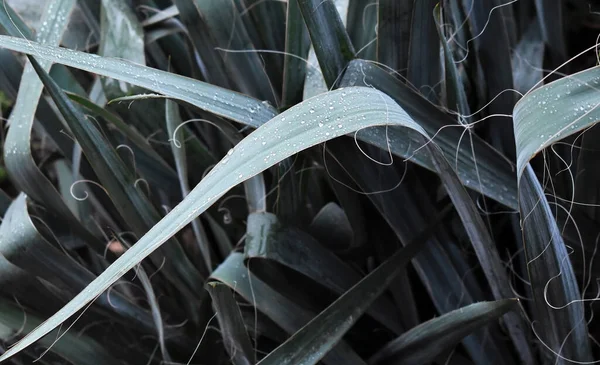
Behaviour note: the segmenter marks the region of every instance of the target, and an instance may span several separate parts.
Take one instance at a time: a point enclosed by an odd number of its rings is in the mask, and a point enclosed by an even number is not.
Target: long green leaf
[[[258,126],[272,118],[277,113],[271,106],[253,98],[222,88],[168,72],[132,63],[128,61],[111,58],[55,47],[50,47],[12,37],[0,36],[0,46],[16,51],[34,55],[38,59],[51,61],[127,82],[168,96],[174,99],[183,101],[218,115],[252,126]]]
[[[423,246],[423,242],[417,241],[400,250],[350,289],[288,340],[260,361],[259,365],[315,365],[334,346],[374,301],[378,297],[380,296],[402,270],[404,266],[416,255]]]
[[[388,344],[368,361],[370,365],[419,365],[429,363],[434,360],[436,356],[457,343],[464,337],[476,329],[485,325],[513,309],[518,304],[518,300],[512,299],[506,299],[493,302],[485,302],[475,303],[448,313],[419,325]]]
[[[419,32],[411,32],[412,19],[413,15],[413,8],[418,1],[379,0],[377,3],[378,10],[377,37],[377,60],[403,75],[406,75],[409,61],[409,51],[411,40],[411,36]],[[427,55],[426,58],[435,58],[435,55]],[[423,47],[423,44],[418,45]]]
[[[439,158],[440,154],[432,154],[434,162],[444,185],[460,217],[486,277],[496,300],[506,299],[514,294],[506,271],[495,244],[477,208],[465,189],[460,182],[451,167],[445,159]],[[510,313],[505,316],[504,321],[512,340],[518,351],[522,364],[535,364],[533,354],[529,346],[530,342],[526,331],[527,325],[523,317],[516,313]]]
[[[310,38],[316,54],[325,81],[328,88],[333,87],[335,83],[339,78],[350,60],[355,57],[355,51],[338,12],[333,2],[329,0],[324,1],[320,0],[298,0],[298,4],[309,32]]]
[[[244,254],[232,252],[227,258],[212,274],[211,278],[229,286],[240,296],[279,326],[290,335],[298,331],[316,315],[288,299],[253,275],[244,264]],[[330,365],[348,364],[353,365],[365,365],[364,361],[354,352],[348,343],[341,341],[322,359],[325,364]],[[276,340],[281,342],[281,336]]]
[[[600,112],[597,101],[597,86],[600,82],[600,68],[595,67],[561,79],[531,92],[518,102],[513,113],[517,154],[517,167],[519,186],[519,198],[525,251],[527,255],[527,265],[534,301],[534,318],[538,325],[534,328],[538,337],[554,353],[546,352],[547,356],[562,364],[571,361],[591,361],[592,355],[588,335],[587,323],[579,287],[570,261],[568,252],[541,185],[529,163],[534,156],[557,141],[591,126],[600,120]]]
[[[293,300],[300,303],[305,301],[295,292],[300,289],[286,290],[290,283],[279,281],[269,269],[275,264],[311,279],[316,283],[312,286],[316,292],[323,286],[336,296],[341,295],[360,280],[361,276],[332,253],[324,248],[310,236],[299,230],[288,227],[281,223],[274,214],[264,212],[249,215],[247,226],[247,238],[245,246],[245,254],[248,261],[253,263],[251,270],[262,280],[280,292],[290,294]],[[398,333],[402,332],[392,305],[386,298],[378,298],[367,313],[393,332]],[[323,293],[322,299],[326,301],[328,293]],[[331,296],[331,301],[336,297]]]
[[[87,230],[82,225],[71,212],[47,177],[39,170],[33,158],[31,147],[32,132],[35,112],[42,92],[43,86],[29,62],[25,67],[21,80],[18,97],[9,119],[10,128],[4,144],[4,159],[8,173],[15,184],[32,198],[39,202],[43,202],[47,208],[64,217],[79,236],[85,238],[93,248],[100,252],[103,252],[104,245]],[[39,43],[55,45],[59,44],[62,34],[67,27],[69,15],[75,5],[75,0],[62,0],[47,9],[42,20],[47,24],[38,34],[36,38]],[[43,61],[43,68],[49,71],[52,61]],[[0,7],[3,17],[8,15],[4,12],[10,8]],[[57,127],[50,125],[45,125],[45,127]],[[28,43],[27,39],[20,41]],[[17,22],[17,26],[21,23]]]
[[[298,5],[298,0],[288,0],[287,12],[286,31],[284,68],[282,94],[282,108],[286,108],[299,103],[302,99],[303,89],[307,65],[303,60],[307,58],[310,44],[309,36]]]
[[[517,189],[514,177],[514,166],[486,142],[474,135],[470,138],[462,138],[465,131],[454,119],[379,67],[363,60],[355,60],[350,63],[341,83],[342,86],[366,85],[374,87],[384,92],[395,100],[431,136],[435,135],[434,142],[440,147],[447,159],[456,170],[463,184],[513,209],[517,209]],[[373,128],[356,134],[357,138],[385,150],[390,150],[394,155],[406,158],[410,157],[412,161],[435,172],[427,151],[423,149],[415,153],[422,145],[418,134],[390,127],[388,128]]]
[[[211,85],[177,75],[111,58],[100,58],[94,55],[57,48],[47,47],[0,35],[0,46],[48,59],[88,71],[122,80],[167,95],[172,98],[190,103],[205,110],[257,128],[276,114],[274,109],[252,98]],[[489,157],[497,167],[493,168],[494,173],[485,178],[487,172],[480,165],[481,183],[480,185],[472,162],[471,148],[459,149],[459,161],[466,159],[465,163],[459,163],[458,170],[459,176],[464,184],[512,208],[517,208],[516,188],[510,172],[511,165],[503,161],[501,156],[487,146],[479,147],[476,136],[475,152],[479,162]],[[424,99],[410,91],[402,91],[397,81],[381,83],[379,73],[388,76],[384,71],[373,65],[364,65],[364,61],[357,60],[350,63],[351,72],[346,72],[344,85],[353,86],[363,80],[362,72],[368,73],[364,80],[391,95],[399,95],[403,97],[396,100],[421,124],[432,134],[448,122],[439,124],[440,120],[448,120],[448,116],[430,104],[423,106]],[[414,138],[400,135],[394,138],[392,127],[388,130],[392,144],[388,145],[385,139],[386,128],[375,129],[363,131],[356,136],[360,139],[385,149],[391,148],[392,153],[402,157],[414,157],[415,162],[432,168],[427,159],[406,151],[406,148],[418,148],[416,143],[410,143]],[[457,143],[445,141],[440,135],[449,133],[458,141],[462,131],[456,128],[444,128],[436,140],[445,152],[455,156]],[[501,170],[499,177],[493,177]],[[403,98],[410,98],[403,102]],[[462,151],[467,152],[464,157]]]
[[[30,61],[68,124],[72,132],[80,144],[88,160],[99,177],[101,183],[109,193],[110,198],[122,217],[138,236],[141,236],[161,217],[146,197],[136,187],[134,174],[125,165],[111,145],[93,123],[90,123],[80,110],[74,107],[69,98],[59,88],[33,57],[29,56]],[[164,271],[172,283],[187,296],[190,301],[194,298],[193,291],[197,292],[201,290],[201,276],[186,256],[177,240],[173,239],[171,244],[163,248],[161,257],[154,256],[157,268],[164,264]],[[168,259],[163,262],[163,256]]]
[[[354,87],[328,92],[289,109],[276,117],[248,136],[229,152],[190,193],[186,198],[159,222],[154,226],[81,293],[40,327],[3,355],[0,360],[8,358],[37,340],[57,326],[80,309],[94,297],[105,290],[120,277],[136,265],[213,204],[216,200],[237,184],[261,172],[281,160],[309,147],[356,130],[372,126],[393,123],[426,134],[395,102],[384,94],[374,89],[359,87]],[[333,110],[329,109],[329,103],[335,103],[337,107]]]

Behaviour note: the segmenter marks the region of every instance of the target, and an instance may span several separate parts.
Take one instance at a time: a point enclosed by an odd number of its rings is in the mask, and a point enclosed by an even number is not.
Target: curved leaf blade
[[[519,197],[524,243],[528,261],[527,266],[534,300],[535,318],[539,323],[539,327],[534,329],[544,344],[554,352],[546,355],[553,357],[560,353],[557,363],[568,361],[590,361],[592,357],[584,308],[579,287],[570,261],[568,252],[542,187],[529,163],[534,156],[545,148],[562,139],[591,126],[600,120],[600,111],[597,101],[597,86],[600,82],[600,67],[595,67],[561,79],[530,92],[518,102],[513,111],[513,117],[517,150],[517,167],[519,186]]]
[[[494,320],[513,309],[518,303],[518,299],[507,299],[491,302],[480,302],[461,308],[425,322],[410,330],[388,344],[368,361],[370,365],[397,365],[401,364],[412,365],[417,365],[429,363],[445,350],[459,342],[468,334]]]
[[[82,292],[41,326],[0,357],[0,361],[5,360],[42,337],[72,315],[154,251],[192,220],[202,213],[229,190],[243,181],[263,171],[279,161],[309,147],[362,128],[392,123],[425,133],[395,102],[386,95],[374,89],[359,87],[353,87],[329,92],[304,102],[279,115],[249,135],[227,154],[190,193],[187,197],[110,266]],[[337,109],[329,110],[329,103],[336,103]]]

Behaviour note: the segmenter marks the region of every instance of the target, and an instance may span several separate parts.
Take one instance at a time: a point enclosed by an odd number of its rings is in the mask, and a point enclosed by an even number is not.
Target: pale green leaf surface
[[[272,106],[245,95],[179,75],[133,63],[128,61],[55,47],[51,47],[8,36],[0,36],[0,46],[11,50],[25,53],[35,56],[39,60],[46,60],[63,64],[100,75],[117,79],[166,95],[171,98],[189,103],[202,109],[247,125],[258,126],[275,116],[276,112]]]

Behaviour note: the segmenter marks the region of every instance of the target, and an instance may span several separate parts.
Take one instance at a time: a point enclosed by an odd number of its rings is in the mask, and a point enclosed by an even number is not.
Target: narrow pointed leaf
[[[324,78],[328,88],[331,88],[339,78],[347,65],[347,63],[355,57],[355,51],[338,12],[332,1],[328,0],[298,0],[301,12],[309,32],[311,41],[315,51]]]
[[[80,110],[75,108],[71,102],[39,65],[33,57],[29,56],[30,61],[63,115],[71,130],[81,145],[88,160],[98,175],[101,183],[109,193],[111,200],[121,215],[137,235],[141,236],[161,217],[145,196],[135,186],[135,177],[123,162],[117,153],[96,127],[90,123]],[[173,240],[171,245],[167,245],[161,250],[167,259],[164,264],[164,270],[171,282],[191,299],[193,299],[192,290],[200,291],[200,275],[190,262],[177,241]],[[157,268],[163,264],[162,258],[155,257]],[[188,286],[187,291],[184,284]]]
[[[210,293],[219,323],[225,347],[232,359],[233,365],[249,365],[256,363],[254,350],[244,324],[240,309],[232,293],[230,288],[223,284],[215,282],[207,283],[206,290]]]
[[[283,80],[282,101],[282,107],[286,108],[302,101],[303,90],[305,77],[308,65],[304,60],[308,57],[308,53],[310,46],[310,41],[308,33],[298,5],[298,0],[289,0],[287,7],[286,36]]]
[[[417,365],[429,363],[435,359],[437,355],[459,342],[464,337],[476,329],[484,326],[490,322],[496,320],[501,316],[516,307],[518,300],[512,299],[506,299],[497,301],[475,303],[445,314],[437,318],[432,319],[408,331],[387,345],[369,360],[369,365]]]

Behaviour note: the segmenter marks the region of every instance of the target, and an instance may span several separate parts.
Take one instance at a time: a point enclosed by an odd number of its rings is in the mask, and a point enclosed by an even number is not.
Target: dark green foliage
[[[0,355],[5,364],[95,364],[376,365],[391,364],[556,364],[589,363],[600,357],[596,308],[598,267],[598,136],[600,71],[594,46],[600,9],[570,0],[373,0],[44,0],[41,15],[24,12],[26,0],[11,0],[0,5],[0,149]],[[585,48],[589,50],[554,71]]]

